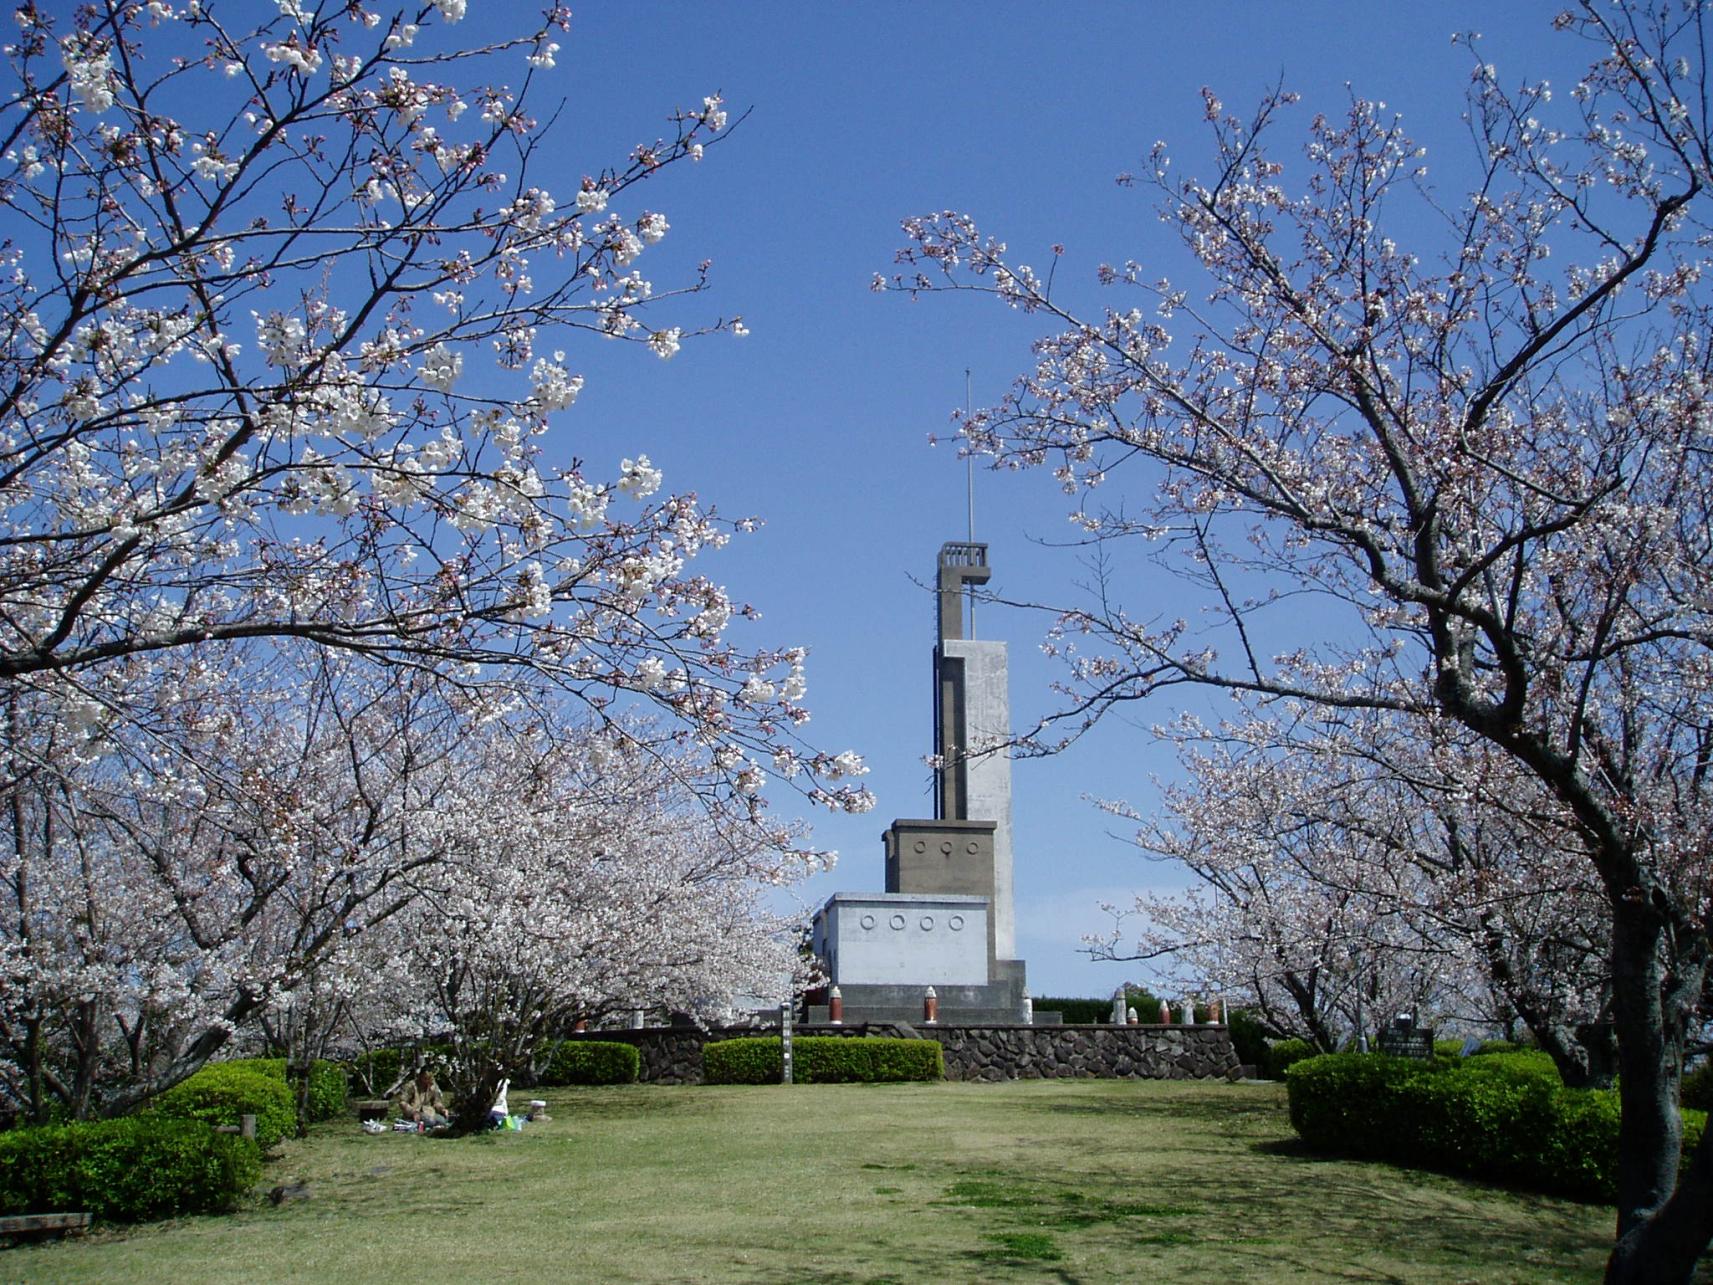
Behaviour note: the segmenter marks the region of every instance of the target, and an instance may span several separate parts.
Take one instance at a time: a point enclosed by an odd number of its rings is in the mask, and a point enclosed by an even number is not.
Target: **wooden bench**
[[[36,1214],[0,1216],[0,1240],[9,1243],[39,1237],[82,1233],[90,1226],[92,1215],[86,1212],[52,1212]]]

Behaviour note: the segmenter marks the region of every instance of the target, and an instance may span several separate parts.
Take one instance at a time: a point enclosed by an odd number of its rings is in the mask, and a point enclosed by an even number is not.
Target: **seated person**
[[[414,1078],[406,1083],[397,1101],[397,1111],[404,1118],[421,1123],[430,1128],[442,1127],[450,1122],[449,1108],[429,1069],[425,1067],[420,1069]]]

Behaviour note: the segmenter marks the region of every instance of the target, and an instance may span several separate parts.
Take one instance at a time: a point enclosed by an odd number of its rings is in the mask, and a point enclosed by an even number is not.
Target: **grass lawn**
[[[713,1281],[826,1282],[1043,1280],[1095,1282],[1440,1281],[1457,1283],[1598,1280],[1612,1225],[1608,1210],[1375,1165],[1315,1159],[1296,1148],[1280,1086],[1084,1080],[982,1084],[546,1090],[555,1120],[511,1133],[460,1140],[361,1134],[354,1122],[321,1126],[308,1140],[284,1144],[263,1181],[306,1180],[311,1198],[276,1208],[261,1201],[233,1216],[190,1218],[0,1252],[0,1280],[136,1282],[273,1281]]]

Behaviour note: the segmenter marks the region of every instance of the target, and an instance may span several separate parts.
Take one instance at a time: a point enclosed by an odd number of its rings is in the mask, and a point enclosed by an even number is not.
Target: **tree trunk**
[[[1606,1281],[1614,1284],[1690,1282],[1697,1261],[1713,1240],[1713,1129],[1703,1136],[1674,1194],[1659,1211],[1621,1236],[1608,1263]]]
[[[456,1135],[463,1135],[484,1130],[490,1126],[490,1114],[502,1077],[500,1068],[485,1058],[466,1082],[467,1086],[451,1105],[451,1131]]]
[[[1704,1139],[1680,1188],[1677,1181],[1682,1134],[1677,1095],[1682,1040],[1681,1023],[1666,1020],[1662,990],[1662,927],[1648,906],[1626,898],[1615,906],[1612,943],[1615,1018],[1619,1052],[1621,1113],[1617,1183],[1618,1239],[1605,1274],[1608,1285],[1676,1285],[1690,1280],[1698,1259],[1713,1237],[1713,1158]]]

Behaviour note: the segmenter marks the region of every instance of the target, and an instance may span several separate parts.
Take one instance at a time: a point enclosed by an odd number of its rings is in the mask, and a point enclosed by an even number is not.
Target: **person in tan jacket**
[[[445,1126],[450,1120],[449,1108],[429,1069],[425,1067],[420,1069],[414,1078],[406,1083],[396,1102],[397,1111],[400,1116],[432,1128]]]

